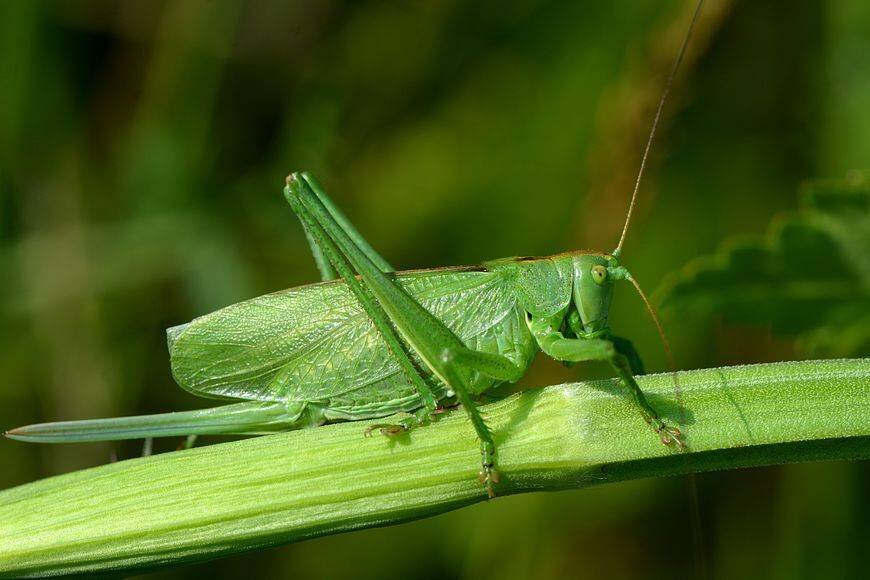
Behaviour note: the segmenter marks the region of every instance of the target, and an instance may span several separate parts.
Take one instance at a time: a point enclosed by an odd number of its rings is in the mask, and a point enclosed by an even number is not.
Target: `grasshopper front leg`
[[[646,374],[643,363],[636,349],[631,341],[625,338],[613,335],[610,335],[608,340],[613,343],[614,347],[618,353],[622,354],[627,360],[633,375],[641,375]]]
[[[497,380],[514,382],[522,376],[523,369],[504,356],[470,350],[438,319],[424,308],[374,262],[364,249],[358,245],[314,192],[304,175],[293,174],[288,177],[284,193],[293,210],[299,217],[318,245],[373,319],[389,344],[395,337],[395,328],[404,340],[419,356],[427,367],[452,390],[468,414],[481,443],[481,467],[480,478],[490,497],[494,496],[494,485],[499,480],[495,467],[495,444],[491,433],[471,396],[466,374],[470,370],[476,370]],[[409,372],[414,384],[425,383],[417,372]],[[366,287],[360,284],[354,274],[359,275]]]
[[[602,338],[565,338],[552,321],[542,318],[531,320],[529,327],[535,339],[543,352],[556,360],[570,362],[595,361],[604,361],[609,363],[620,377],[628,389],[632,401],[646,421],[658,435],[665,445],[674,445],[682,449],[685,448],[680,429],[666,425],[649,403],[636,381],[631,368],[639,363],[639,358],[630,342],[624,339],[613,341]]]

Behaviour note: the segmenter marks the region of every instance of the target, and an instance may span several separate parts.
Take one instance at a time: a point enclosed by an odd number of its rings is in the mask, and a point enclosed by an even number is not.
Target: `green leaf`
[[[480,458],[478,440],[465,414],[458,409],[431,425],[394,439],[362,436],[367,422],[352,422],[261,437],[135,459],[59,476],[0,492],[0,578],[146,569],[201,560],[355,529],[393,524],[438,514],[484,500],[487,494],[477,480]],[[556,386],[526,391],[482,408],[495,434],[502,480],[498,488],[500,496],[533,491],[570,489],[635,478],[800,461],[870,458],[870,359],[781,363],[680,372],[682,411],[674,402],[671,375],[642,375],[637,381],[671,423],[680,421],[690,452],[681,454],[663,446],[611,380]]]
[[[779,335],[797,338],[802,346],[811,352],[847,356],[870,351],[870,196],[870,180],[857,176],[849,181],[813,183],[801,190],[801,208],[795,213],[775,219],[765,237],[746,237],[726,242],[717,253],[694,261],[672,276],[665,290],[664,307],[715,314],[732,323],[768,326]]]

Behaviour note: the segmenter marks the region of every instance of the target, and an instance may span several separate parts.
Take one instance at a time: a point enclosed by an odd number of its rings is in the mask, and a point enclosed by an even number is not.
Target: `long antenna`
[[[681,425],[686,423],[685,408],[683,404],[676,363],[670,345],[655,309],[650,302],[637,281],[630,273],[626,278],[633,286],[645,305],[647,311],[655,325],[667,357],[674,383],[676,401],[679,407],[679,421]],[[704,555],[700,514],[700,509],[698,499],[697,484],[694,473],[688,472],[688,484],[690,499],[690,512],[692,524],[692,535],[696,562],[700,578],[708,578]],[[678,439],[677,443],[682,451],[687,451],[685,444]]]
[[[639,284],[632,275],[628,275],[627,280],[631,283],[642,300],[648,313],[653,321],[659,335],[661,341],[672,373],[673,373],[677,391],[676,396],[680,400],[680,394],[679,385],[677,381],[677,372],[675,359],[669,342],[666,337],[664,330],[656,311]]]
[[[634,210],[639,189],[645,169],[651,147],[653,143],[664,106],[678,69],[682,61],[690,38],[704,0],[698,0],[697,4],[677,57],[671,69],[654,117],[650,133],[644,150],[623,229],[617,247],[611,254],[617,258],[621,252],[627,233],[632,215]]]

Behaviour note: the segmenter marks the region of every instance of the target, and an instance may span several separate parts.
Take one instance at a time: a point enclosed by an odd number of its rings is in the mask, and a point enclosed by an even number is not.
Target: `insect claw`
[[[408,430],[407,426],[399,424],[374,424],[367,427],[364,432],[364,437],[370,437],[373,431],[377,430],[384,436],[392,437],[400,434]]]
[[[483,465],[478,475],[478,480],[482,485],[484,483],[488,498],[492,500],[496,495],[494,486],[500,482],[500,474],[495,468],[490,465]]]
[[[662,443],[667,446],[675,446],[682,450],[686,450],[687,448],[685,443],[682,438],[682,434],[679,428],[662,425],[658,431]]]

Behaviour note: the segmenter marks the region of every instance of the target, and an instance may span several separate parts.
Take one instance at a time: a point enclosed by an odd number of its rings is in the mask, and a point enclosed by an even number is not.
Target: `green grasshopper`
[[[481,456],[480,480],[491,498],[499,480],[493,436],[476,404],[480,394],[502,383],[519,381],[539,350],[561,362],[607,361],[627,388],[632,402],[665,445],[683,447],[680,429],[665,424],[643,395],[633,375],[643,373],[640,359],[631,342],[612,333],[607,320],[615,281],[631,281],[661,331],[658,320],[635,279],[619,261],[649,151],[669,88],[683,55],[700,7],[699,2],[656,112],[619,242],[613,252],[574,251],[546,257],[514,257],[488,261],[479,266],[439,268],[398,272],[367,243],[309,173],[294,173],[287,177],[283,194],[304,228],[323,281],[270,294],[232,305],[166,331],[173,377],[181,387],[198,396],[245,401],[201,410],[140,416],[37,424],[10,430],[6,437],[31,442],[70,442],[213,434],[266,434],[338,421],[369,420],[393,416],[390,422],[372,424],[364,431],[395,435],[434,419],[446,406],[461,404],[479,437]]]

